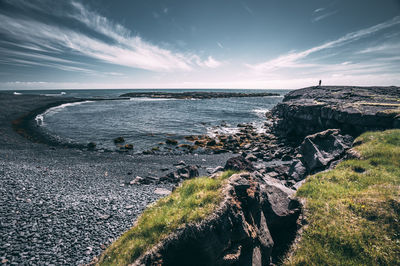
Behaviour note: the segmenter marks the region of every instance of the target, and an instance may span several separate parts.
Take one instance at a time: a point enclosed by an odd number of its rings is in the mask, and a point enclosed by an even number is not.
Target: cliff
[[[272,111],[272,116],[276,118],[275,123],[275,131],[279,135],[283,135],[300,142],[304,136],[328,129],[334,128],[339,129],[344,133],[356,136],[368,130],[381,130],[393,128],[400,128],[400,87],[347,87],[327,86],[325,87],[310,87],[292,91],[285,96],[282,103],[278,104]]]
[[[222,197],[216,209],[199,222],[190,222],[180,227],[131,262],[128,255],[126,260],[121,260],[120,255],[124,253],[119,245],[111,246],[102,257],[100,263],[104,265],[123,265],[127,264],[138,265],[268,265],[272,262],[277,262],[280,257],[287,249],[294,238],[298,227],[297,221],[301,212],[300,204],[293,196],[295,191],[284,186],[279,182],[255,172],[251,174],[247,173],[235,174],[225,181],[220,191]],[[180,192],[190,186],[190,182],[186,182],[169,196],[173,198]],[[135,228],[145,227],[144,222],[140,220]],[[127,240],[122,245],[129,246],[131,241]],[[219,179],[221,174],[211,177]],[[194,208],[188,212],[195,213]],[[127,234],[121,238],[128,239]],[[156,208],[167,208],[164,206]]]

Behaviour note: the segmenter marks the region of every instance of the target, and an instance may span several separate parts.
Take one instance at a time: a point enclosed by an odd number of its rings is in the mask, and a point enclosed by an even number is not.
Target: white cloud
[[[253,15],[253,11],[248,5],[243,2],[242,3],[242,4],[244,8],[249,14]]]
[[[70,53],[95,59],[111,64],[154,71],[168,72],[173,71],[190,71],[197,67],[205,67],[214,68],[219,66],[219,62],[210,57],[204,60],[193,54],[175,52],[159,47],[144,40],[138,36],[134,36],[130,30],[119,24],[115,23],[93,11],[89,10],[79,2],[71,1],[71,11],[65,11],[64,17],[78,21],[97,33],[101,34],[104,38],[96,38],[75,29],[42,22],[33,19],[13,17],[0,13],[0,33],[4,35],[15,44],[30,50],[24,61],[33,61],[37,64],[48,66],[48,62],[60,61],[60,53],[66,54]],[[28,2],[17,0],[16,4],[31,6]],[[46,55],[42,55],[39,61],[35,61],[39,56],[38,52],[46,52]],[[79,60],[75,61],[63,62],[70,64],[79,64]],[[21,58],[9,59],[15,62]],[[7,48],[11,53],[13,48]],[[67,67],[57,67],[64,70]],[[45,7],[42,11],[49,11]],[[37,52],[32,54],[32,50]]]
[[[329,12],[318,16],[312,19],[312,22],[317,22],[324,19],[329,17],[337,13],[337,11],[331,11],[333,12]]]
[[[399,53],[400,49],[400,43],[387,43],[376,46],[372,46],[364,49],[358,52],[358,53],[362,54],[371,53],[392,53],[395,51]]]
[[[220,66],[221,66],[222,63],[214,59],[213,57],[209,56],[207,60],[206,60],[201,63],[200,64],[210,68],[216,68]]]
[[[318,13],[323,11],[326,9],[324,8],[318,8],[314,10],[314,13]]]
[[[400,24],[400,16],[397,16],[392,19],[374,26],[347,34],[333,41],[327,42],[321,45],[299,52],[289,52],[288,54],[282,55],[276,58],[262,63],[256,64],[246,64],[246,66],[255,71],[262,73],[276,70],[282,68],[307,67],[311,67],[316,65],[310,64],[299,63],[299,60],[303,59],[314,53],[331,48],[338,47],[343,45],[360,39],[371,35],[381,30],[391,27],[395,25]]]

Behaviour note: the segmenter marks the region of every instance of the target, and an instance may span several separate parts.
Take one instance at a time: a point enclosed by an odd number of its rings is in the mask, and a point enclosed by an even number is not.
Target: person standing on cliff
[[[319,88],[321,86],[322,80],[319,80]]]

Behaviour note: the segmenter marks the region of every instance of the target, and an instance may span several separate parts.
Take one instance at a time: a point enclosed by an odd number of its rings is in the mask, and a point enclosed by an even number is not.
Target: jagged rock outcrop
[[[340,130],[336,129],[329,129],[324,131],[307,136],[302,143],[300,147],[300,151],[302,156],[302,161],[310,174],[314,172],[328,167],[330,163],[342,157],[349,148],[351,148],[354,138],[349,135],[341,135]]]
[[[227,161],[224,168],[226,170],[243,171],[241,170],[250,171],[254,171],[255,169],[252,163],[248,160],[242,156],[238,156],[228,159]]]
[[[132,265],[261,265],[269,265],[279,257],[294,237],[297,227],[297,221],[301,212],[299,202],[292,197],[294,191],[271,179],[255,172],[251,174],[245,173],[232,175],[223,189],[223,200],[215,212],[206,219],[198,223],[187,225],[168,237],[136,260]]]
[[[284,98],[282,103],[278,104],[272,111],[272,115],[276,118],[274,129],[281,134],[301,141],[302,137],[331,128],[341,129],[344,133],[356,136],[368,130],[381,130],[400,127],[400,87],[332,87],[310,87],[289,92]]]
[[[175,171],[171,172],[164,176],[159,179],[159,182],[165,182],[165,181],[173,183],[178,183],[186,179],[190,179],[196,177],[200,176],[199,175],[198,167],[194,165],[187,165],[183,164],[185,165],[180,165],[178,169]]]

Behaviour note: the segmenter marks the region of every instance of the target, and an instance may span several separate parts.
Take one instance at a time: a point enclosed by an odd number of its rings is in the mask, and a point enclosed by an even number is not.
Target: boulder
[[[186,166],[186,165],[185,161],[182,160],[177,163],[173,164],[174,166],[179,167]]]
[[[210,139],[212,140],[208,141],[206,145],[209,146],[215,146],[217,144],[215,140],[214,139]]]
[[[96,143],[94,142],[90,142],[87,144],[87,148],[92,150],[96,148]]]
[[[118,137],[113,140],[115,144],[126,142],[124,141],[126,140],[122,137]]]
[[[297,199],[293,198],[295,191],[286,187],[278,181],[265,175],[264,179],[265,184],[261,185],[260,189],[262,193],[261,197],[265,199],[262,205],[262,209],[265,215],[266,221],[274,243],[274,248],[272,254],[273,257],[278,258],[285,254],[290,244],[294,240],[298,228],[297,223],[300,214],[301,204]]]
[[[345,153],[347,149],[351,148],[354,139],[349,135],[341,135],[340,130],[336,129],[330,129],[311,135],[307,136],[302,143],[300,147],[300,152],[302,156],[302,161],[306,167],[309,172],[315,172],[315,171],[329,167],[329,164],[338,159]]]
[[[131,180],[129,184],[132,185],[138,184],[142,184],[146,183],[146,181],[143,177],[137,176],[136,175],[135,179]]]
[[[247,160],[252,161],[254,161],[252,162],[257,161],[257,157],[253,154],[249,153],[251,154],[249,154],[244,158]]]
[[[166,139],[166,144],[171,145],[177,145],[178,143],[178,141],[173,139]]]
[[[154,194],[165,196],[169,195],[171,192],[170,190],[163,188],[157,188],[154,190]]]
[[[161,177],[159,181],[163,182],[167,182],[178,183],[183,180],[193,178],[199,176],[199,174],[198,167],[193,165],[186,165],[188,166],[183,166],[179,168],[175,171],[169,173],[163,177]]]
[[[244,171],[242,170],[250,171],[250,172],[255,170],[255,169],[252,163],[241,156],[236,156],[238,157],[233,157],[227,160],[227,161],[224,168],[225,170]]]
[[[220,166],[216,166],[218,167],[212,169],[211,172],[211,174],[214,174],[219,172],[223,172],[224,171],[224,167]]]
[[[132,150],[133,148],[133,144],[125,144],[124,147],[125,149]]]
[[[297,182],[303,180],[306,176],[307,170],[306,168],[301,161],[296,159],[295,161],[294,159],[289,169],[288,175],[290,179],[292,179],[296,181]]]

